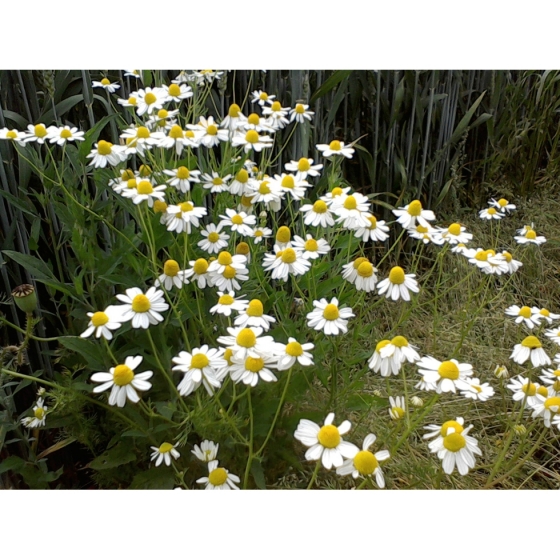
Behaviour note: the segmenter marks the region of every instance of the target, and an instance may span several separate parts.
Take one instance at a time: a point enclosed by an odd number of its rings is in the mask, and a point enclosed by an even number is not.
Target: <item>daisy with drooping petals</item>
[[[271,126],[268,119],[260,116],[256,113],[250,113],[249,116],[240,120],[240,125],[238,129],[241,133],[253,130],[259,133],[262,132],[274,133],[275,129]]]
[[[174,231],[181,234],[184,230],[187,234],[191,234],[191,226],[199,227],[199,219],[208,214],[206,207],[195,207],[192,202],[186,200],[186,201],[173,205],[166,206],[165,215],[165,223],[168,231]]]
[[[234,324],[237,327],[261,327],[264,331],[268,331],[273,323],[277,321],[274,317],[264,314],[264,308],[260,299],[252,299],[245,307],[235,319]]]
[[[479,216],[481,219],[492,220],[499,220],[503,218],[504,214],[500,213],[495,207],[490,207],[479,211]]]
[[[232,146],[236,147],[238,146],[242,146],[247,154],[252,150],[259,152],[266,148],[271,148],[273,144],[273,139],[267,135],[261,135],[255,130],[251,129],[245,132],[239,132],[234,135],[231,141]]]
[[[203,258],[201,258],[194,261],[188,261],[191,268],[184,270],[184,283],[188,279],[192,277],[192,280],[197,282],[198,287],[203,290],[207,286],[211,287],[214,285],[211,277],[208,272],[209,264],[207,260]]]
[[[132,327],[147,329],[150,325],[154,325],[164,320],[160,312],[165,311],[169,308],[169,304],[165,302],[163,290],[157,290],[156,287],[150,287],[145,295],[140,288],[130,288],[126,290],[126,295],[120,294],[116,296],[125,305],[115,306],[121,314],[121,319],[123,323],[132,319]]]
[[[263,115],[268,117],[268,121],[271,127],[273,127],[275,130],[282,129],[289,123],[288,119],[286,117],[290,108],[281,106],[280,102],[274,100],[269,107],[264,107],[262,110]]]
[[[331,248],[327,241],[324,239],[316,239],[310,234],[306,234],[306,239],[304,239],[295,234],[292,243],[292,248],[301,251],[304,259],[311,259],[313,260],[318,258],[322,255],[328,254]]]
[[[419,288],[415,278],[415,274],[405,274],[403,269],[397,265],[391,269],[388,278],[381,281],[377,284],[377,287],[379,295],[385,294],[387,299],[390,298],[395,301],[401,298],[406,301],[410,301],[410,297],[409,290],[418,294]]]
[[[385,486],[384,474],[378,462],[390,459],[390,454],[388,450],[383,450],[374,454],[368,450],[376,442],[376,436],[370,432],[365,438],[362,446],[362,450],[358,450],[354,456],[345,460],[342,466],[337,469],[336,473],[343,476],[351,473],[354,479],[360,476],[363,478],[374,476],[378,487],[383,489]]]
[[[474,427],[470,424],[467,428],[463,428],[462,424],[455,421],[448,421],[441,426],[438,437],[429,444],[430,451],[437,454],[438,458],[442,460],[442,465],[443,469],[446,474],[452,474],[456,466],[459,473],[464,476],[475,466],[475,454],[482,455],[476,439],[467,434]],[[427,429],[432,429],[434,426],[428,426]],[[431,437],[427,433],[424,437]]]
[[[285,193],[289,193],[294,200],[300,200],[306,197],[306,189],[311,185],[304,179],[298,179],[295,175],[282,173],[282,175],[275,174],[274,179],[270,179],[269,183],[273,186],[277,186],[279,190]]]
[[[521,365],[525,363],[530,358],[534,367],[537,367],[551,364],[551,360],[547,355],[542,347],[542,345],[538,338],[534,336],[528,336],[519,344],[515,345],[510,358],[515,362]]]
[[[197,483],[202,484],[206,484],[205,490],[239,490],[239,488],[235,485],[240,483],[240,478],[234,474],[230,474],[228,470],[218,466],[219,463],[216,459],[208,463],[209,476],[197,479]]]
[[[545,427],[549,428],[557,416],[560,411],[560,395],[551,387],[549,387],[547,397],[537,393],[538,403],[533,406],[532,418],[542,417],[544,421]],[[560,430],[560,423],[555,422],[558,426]]]
[[[339,155],[351,159],[355,150],[350,146],[345,145],[344,143],[337,140],[333,140],[328,144],[320,144],[316,145],[317,150],[319,150],[322,154],[322,156],[326,158]]]
[[[251,103],[257,102],[262,108],[267,102],[272,103],[276,95],[270,95],[266,92],[262,90],[256,90],[251,93],[252,96]]]
[[[389,399],[391,407],[389,409],[389,414],[392,419],[397,421],[400,420],[406,416],[406,403],[404,397],[400,396],[394,398],[390,395]]]
[[[305,225],[311,225],[315,227],[320,226],[324,228],[335,225],[334,219],[326,202],[322,200],[318,200],[313,204],[308,204],[300,207],[300,211],[304,213],[305,216],[304,221]]]
[[[313,365],[312,354],[307,351],[312,350],[315,346],[311,343],[300,344],[295,338],[289,337],[288,342],[286,345],[278,343],[278,370],[286,370],[292,367],[297,362],[303,366],[308,366]]]
[[[216,375],[217,370],[226,366],[227,364],[223,357],[223,349],[210,348],[207,344],[199,348],[193,348],[191,352],[181,351],[178,356],[174,357],[171,361],[176,365],[171,369],[174,371],[180,371],[184,373],[183,378],[177,387],[181,396],[188,396],[203,384],[209,394],[212,395],[215,388],[219,388],[221,384]]]
[[[363,227],[361,226],[355,229],[355,237],[362,238],[363,243],[369,240],[372,240],[382,242],[386,240],[389,236],[389,228],[384,220],[378,220],[372,215],[363,214],[368,221],[368,225]]]
[[[272,229],[265,227],[258,227],[253,230],[253,236],[252,234],[253,241],[256,245],[262,241],[267,238],[271,237],[272,233]]]
[[[324,298],[318,301],[315,299],[313,303],[314,307],[313,311],[307,314],[308,326],[316,330],[322,330],[327,335],[337,335],[341,332],[346,333],[348,329],[347,327],[348,319],[355,316],[352,312],[352,309],[348,307],[340,308],[338,299],[335,297],[331,299],[330,303]]]
[[[300,103],[297,103],[295,107],[288,112],[290,117],[289,122],[294,122],[294,120],[302,125],[306,120],[311,121],[313,116],[315,113],[313,111],[309,111],[309,105]]]
[[[407,230],[408,234],[411,238],[421,240],[424,244],[433,243],[437,245],[442,245],[445,241],[441,236],[438,228],[435,228],[430,225],[424,226],[420,224],[415,225]]]
[[[236,212],[235,210],[229,209],[225,209],[225,215],[220,215],[221,221],[219,227],[225,226],[230,227],[232,232],[236,231],[243,236],[251,236],[252,232],[252,226],[256,226],[256,217],[253,215],[248,215],[244,212]]]
[[[473,234],[466,232],[466,228],[458,223],[453,223],[446,228],[439,228],[439,233],[442,239],[447,242],[451,244],[456,244],[461,243],[465,244],[471,241],[473,237]]]
[[[504,213],[508,213],[517,208],[514,204],[509,203],[509,201],[501,197],[498,201],[492,199],[487,203],[491,206],[497,208],[500,212]]]
[[[271,278],[287,281],[290,274],[297,276],[305,274],[311,266],[310,261],[303,257],[302,252],[291,247],[287,247],[281,250],[278,245],[274,245],[275,253],[266,253],[263,262],[263,269],[266,271],[272,271]]]
[[[487,274],[495,274],[499,275],[508,272],[509,268],[503,255],[498,254],[492,249],[485,250],[481,249],[473,250],[469,252],[465,251],[463,254],[469,258],[469,262],[473,264]]]
[[[180,454],[171,443],[165,442],[158,447],[150,446],[153,452],[151,455],[151,461],[155,461],[155,466],[159,467],[164,461],[166,466],[170,466],[172,458],[176,460],[180,457]]]
[[[337,468],[342,466],[344,462],[344,458],[351,459],[356,456],[359,450],[354,444],[344,441],[341,436],[347,433],[351,428],[351,423],[346,419],[338,428],[332,424],[334,417],[334,413],[329,413],[324,422],[324,426],[320,427],[314,422],[305,419],[301,419],[294,434],[295,438],[309,448],[305,455],[305,459],[311,461],[317,461],[321,459],[323,466],[329,470],[333,467]]]
[[[191,451],[200,461],[208,463],[209,462],[215,460],[219,449],[219,444],[215,444],[214,442],[208,440],[204,440],[199,446],[195,444],[193,450]]]
[[[164,201],[166,185],[158,185],[155,188],[149,180],[143,180],[138,183],[136,188],[129,188],[121,192],[121,195],[127,198],[131,198],[133,203],[137,205],[144,201],[147,201],[149,207],[152,208],[155,200]]]
[[[189,170],[186,166],[182,166],[171,170],[165,170],[162,172],[172,178],[166,181],[169,185],[174,187],[179,191],[183,193],[190,191],[191,187],[191,183],[196,183],[200,182],[199,176],[201,172],[198,170]]]
[[[415,387],[424,390],[435,390],[439,395],[443,392],[451,392],[456,393],[456,389],[461,387],[461,382],[467,381],[473,373],[472,365],[458,362],[457,360],[453,359],[442,362],[430,356],[427,356],[420,359],[416,364],[418,368],[418,373],[423,376],[421,381]]]
[[[392,374],[397,375],[400,370],[400,362],[398,365],[388,357],[382,358],[381,353],[383,348],[392,343],[387,338],[378,342],[374,352],[368,362],[368,367],[377,373],[380,373],[382,377],[387,377]]]
[[[514,239],[520,244],[533,244],[540,245],[546,243],[546,238],[543,236],[538,236],[536,232],[532,229],[528,229],[524,234],[519,236],[515,236]]]
[[[404,336],[398,335],[393,338],[390,343],[385,345],[379,350],[381,359],[389,359],[391,364],[391,369],[394,375],[398,373],[402,365],[406,361],[413,363],[420,360],[420,356],[417,352],[415,346],[409,344],[408,340]]]
[[[360,257],[354,261],[343,266],[343,277],[354,284],[357,291],[362,291],[371,292],[375,290],[377,279],[376,273],[377,269],[366,258]]]
[[[228,246],[228,241],[231,237],[226,233],[221,231],[221,226],[217,226],[214,224],[209,224],[203,229],[199,231],[204,238],[196,244],[202,249],[210,254],[218,254],[220,251]]]
[[[100,140],[86,157],[87,159],[92,158],[90,165],[99,168],[105,168],[108,164],[113,165],[117,165],[126,159],[121,146],[114,146],[112,143]]]
[[[404,207],[392,210],[393,214],[397,217],[397,221],[403,228],[408,229],[415,226],[417,222],[421,225],[427,227],[429,221],[434,221],[436,218],[432,210],[424,210],[420,201],[418,200],[414,200]]]
[[[196,137],[200,144],[201,144],[207,148],[211,148],[218,145],[219,143],[228,141],[230,134],[228,130],[223,129],[219,129],[212,116],[206,118],[201,116],[197,125],[187,125],[187,128],[194,131]]]
[[[481,385],[479,378],[471,378],[464,382],[458,383],[461,395],[465,398],[484,402],[494,395],[495,391],[488,383],[482,383]]]
[[[169,130],[167,135],[159,141],[158,147],[166,149],[175,149],[176,155],[180,157],[185,147],[198,147],[199,143],[192,130],[184,131],[179,125],[175,124]]]
[[[165,100],[166,103],[172,101],[179,103],[183,100],[187,99],[193,96],[193,92],[191,87],[184,84],[179,84],[173,83],[168,86],[163,84],[162,89],[167,93]]]
[[[299,179],[304,179],[308,176],[314,177],[318,177],[320,175],[320,171],[323,167],[323,164],[319,164],[313,165],[314,160],[310,158],[303,157],[296,161],[292,160],[284,166],[286,170],[296,174]]]
[[[538,395],[548,397],[548,388],[537,383],[533,383],[527,378],[519,375],[514,378],[512,378],[507,386],[507,388],[513,392],[513,400],[515,401],[526,402],[529,407],[533,408],[539,404],[539,400]]]
[[[233,310],[240,312],[245,311],[249,302],[247,299],[236,299],[233,290],[226,293],[218,291],[218,297],[219,295],[218,303],[209,310],[211,314],[219,313],[225,316],[230,317]]]
[[[113,93],[122,86],[119,85],[121,84],[115,83],[111,83],[109,79],[105,78],[104,78],[100,81],[92,81],[92,87],[97,88],[102,88],[109,92],[109,93]]]
[[[136,105],[137,115],[141,116],[146,113],[149,115],[155,110],[161,109],[167,98],[167,93],[163,88],[159,87],[152,88],[148,87],[147,88],[138,90],[136,97],[137,101]]]
[[[231,348],[233,353],[232,357],[242,361],[249,356],[254,358],[274,356],[276,347],[274,340],[271,336],[261,336],[264,330],[259,327],[238,327],[234,328],[228,327],[227,330],[230,336],[224,336],[218,337],[217,342],[227,348]]]
[[[38,398],[36,404],[33,408],[33,416],[27,417],[22,418],[21,422],[24,427],[31,429],[33,429],[45,426],[47,411],[47,406],[45,406],[43,398]]]
[[[90,319],[87,329],[79,337],[86,338],[95,332],[95,337],[98,338],[103,337],[108,340],[112,340],[112,335],[111,330],[115,330],[121,327],[121,317],[117,306],[109,306],[103,311],[98,311],[94,313],[87,312],[87,314]]]
[[[64,146],[67,142],[78,141],[83,141],[85,140],[84,136],[85,132],[83,131],[78,131],[77,127],[64,126],[62,127],[50,126],[48,129],[48,136],[50,144],[55,143],[60,146]]]
[[[560,345],[560,329],[556,328],[557,329],[549,329],[545,331],[545,335],[558,345]]]
[[[153,284],[157,287],[163,284],[167,291],[171,290],[174,286],[180,289],[183,285],[183,273],[180,269],[179,265],[176,260],[169,259],[164,262],[163,272]]]
[[[369,211],[371,206],[366,196],[356,192],[352,194],[342,194],[334,199],[329,209],[338,217],[335,223],[342,223],[344,228],[352,230],[362,227],[368,227],[371,223],[369,219],[371,215]]]
[[[520,307],[516,305],[512,305],[505,310],[505,314],[516,318],[514,323],[519,324],[522,322],[528,327],[526,328],[532,329],[539,325],[539,319],[532,319],[532,311],[528,306],[524,306]]]
[[[535,319],[538,321],[544,320],[550,325],[554,321],[560,319],[560,314],[556,314],[551,312],[546,308],[532,307],[531,310],[533,319]]]
[[[146,380],[152,377],[153,373],[151,370],[136,374],[134,370],[139,366],[143,359],[142,356],[130,356],[125,359],[125,364],[120,364],[115,367],[111,368],[109,372],[100,372],[92,375],[91,381],[102,384],[93,389],[93,393],[99,393],[111,388],[111,393],[109,397],[109,405],[113,406],[124,407],[127,399],[135,403],[141,399],[135,390],[144,391],[149,390],[152,385]]]
[[[276,382],[277,378],[272,372],[270,368],[277,369],[277,357],[274,355],[268,355],[255,357],[250,355],[243,358],[232,356],[231,360],[232,364],[229,371],[230,377],[234,383],[242,382],[246,385],[249,385],[255,388],[260,378],[265,382]]]

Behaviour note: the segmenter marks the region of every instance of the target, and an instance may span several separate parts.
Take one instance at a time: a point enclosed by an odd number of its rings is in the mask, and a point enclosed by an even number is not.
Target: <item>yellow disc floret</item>
[[[173,446],[171,443],[165,442],[161,444],[158,450],[161,454],[169,453],[173,448]]]
[[[378,461],[374,454],[367,450],[363,450],[358,452],[355,456],[353,460],[353,464],[355,468],[361,475],[366,476],[373,474],[379,465]]]
[[[338,307],[334,304],[329,303],[325,308],[323,312],[323,317],[328,320],[333,321],[339,318],[339,311]]]
[[[170,259],[171,260],[167,260],[164,264],[164,274],[167,276],[172,277],[176,276],[179,272],[180,268],[178,263],[174,260]]]
[[[224,468],[218,467],[209,473],[208,479],[210,484],[214,486],[221,486],[226,483],[228,475]]]
[[[188,168],[184,166],[180,166],[177,170],[176,177],[181,180],[189,179],[190,175],[190,172]]]
[[[276,236],[276,240],[281,243],[287,243],[289,242],[291,238],[291,234],[290,229],[286,226],[281,226],[278,230]]]
[[[264,365],[264,361],[261,357],[254,358],[256,357],[248,357],[245,361],[245,368],[253,373],[257,373],[263,369]]]
[[[317,200],[313,205],[313,210],[315,213],[322,214],[327,212],[328,211],[328,207],[326,203],[325,202],[321,200]]]
[[[113,377],[113,381],[115,385],[120,386],[124,386],[130,384],[134,377],[134,373],[132,369],[126,365],[121,364],[114,367]]]
[[[466,441],[465,437],[461,434],[457,433],[451,433],[443,438],[443,446],[448,450],[452,452],[457,452],[466,446]]]
[[[101,139],[98,143],[97,150],[100,155],[102,155],[106,156],[112,153],[112,143],[102,140]]]
[[[438,372],[441,378],[455,380],[459,379],[459,369],[456,363],[452,361],[445,361],[441,363],[438,369]]]
[[[294,249],[290,248],[288,248],[283,251],[281,258],[284,263],[290,264],[294,263],[297,259],[297,255]]]
[[[460,224],[456,223],[454,223],[449,226],[448,231],[451,235],[458,236],[461,232],[461,228]]]
[[[236,338],[236,344],[242,347],[247,348],[251,348],[255,346],[257,339],[255,334],[253,330],[249,328],[243,328],[239,333]]]
[[[414,217],[420,216],[421,213],[423,208],[421,202],[418,200],[413,200],[408,206],[408,213],[412,216],[416,216]]]
[[[405,281],[405,275],[404,271],[401,267],[397,266],[396,266],[391,269],[389,276],[389,280],[393,285],[398,284],[403,284]]]
[[[440,432],[440,435],[444,437],[447,435],[450,428],[454,428],[455,433],[460,433],[464,430],[463,426],[456,421],[455,420],[451,420],[446,422],[442,425]]]
[[[541,348],[542,346],[541,342],[539,341],[537,337],[531,335],[531,336],[526,337],[521,343],[522,346],[532,349]]]
[[[230,265],[233,261],[232,255],[228,252],[226,251],[222,251],[218,256],[218,263],[223,266]]]
[[[205,354],[201,353],[196,354],[192,356],[191,364],[191,368],[196,369],[202,369],[208,366],[210,362],[208,358]]]
[[[340,151],[342,147],[340,141],[336,140],[332,140],[329,145],[329,149],[333,151]]]
[[[97,327],[102,326],[108,323],[109,319],[108,315],[104,312],[95,312],[91,318],[91,322],[94,327]]]
[[[374,272],[374,268],[372,264],[369,262],[362,262],[358,268],[357,270],[357,274],[362,277],[367,278],[368,278],[372,277]]]
[[[252,299],[249,303],[246,313],[248,316],[255,317],[262,317],[264,310],[262,302],[258,299]]]
[[[341,438],[338,428],[333,425],[324,425],[319,431],[317,437],[320,444],[324,447],[330,449],[336,448],[340,444]]]
[[[299,342],[295,341],[291,342],[289,342],[286,346],[286,354],[293,357],[297,357],[303,355],[303,350],[302,346]]]
[[[246,142],[251,143],[249,144],[254,144],[259,142],[259,136],[256,130],[251,129],[246,133],[245,138]]]
[[[207,271],[209,264],[207,260],[203,258],[200,258],[195,261],[193,268],[195,274],[200,275],[205,274]]]
[[[177,84],[171,84],[168,89],[168,94],[172,97],[177,97],[181,94],[181,90],[179,85]]]

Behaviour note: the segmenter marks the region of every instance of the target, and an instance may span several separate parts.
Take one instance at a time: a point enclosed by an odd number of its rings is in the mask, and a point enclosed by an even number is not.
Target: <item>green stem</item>
[[[248,444],[249,450],[249,455],[246,466],[243,485],[243,489],[247,489],[248,482],[250,470],[254,458],[253,451],[254,440],[253,442],[254,423],[253,412],[251,398],[251,391],[249,390],[247,394],[249,412],[250,420],[250,436]]]
[[[307,487],[308,490],[311,489],[317,477],[318,472],[321,464],[321,460],[319,459],[316,464],[312,477]]]

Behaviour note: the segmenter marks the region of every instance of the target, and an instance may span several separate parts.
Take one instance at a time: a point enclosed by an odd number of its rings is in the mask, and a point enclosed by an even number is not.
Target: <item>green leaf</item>
[[[456,142],[461,138],[470,122],[474,114],[481,102],[487,91],[484,91],[477,99],[470,108],[461,120],[457,126],[451,138],[450,143],[452,144]]]
[[[56,114],[59,119],[72,108],[76,105],[84,100],[83,94],[78,94],[65,99],[60,102],[55,106]],[[40,122],[49,122],[49,123],[54,121],[54,113],[52,107],[42,115],[39,119]]]
[[[61,344],[68,349],[78,353],[85,358],[89,367],[94,370],[103,371],[105,368],[103,357],[99,346],[93,342],[80,337],[72,336],[63,336],[58,339]]]
[[[128,489],[160,489],[164,490],[173,488],[175,484],[175,477],[174,472],[171,468],[161,467],[154,467],[146,471],[138,473],[133,479]]]
[[[310,99],[310,103],[314,102],[317,99],[328,93],[330,91],[339,83],[346,78],[351,74],[352,70],[340,70],[334,72],[317,90]]]
[[[258,488],[264,490],[266,489],[266,483],[263,469],[261,461],[258,459],[253,459],[251,467],[251,473],[253,477]]]
[[[0,474],[1,474],[9,470],[13,470],[14,472],[18,472],[25,466],[25,462],[21,457],[12,456],[0,462]]]
[[[27,120],[16,112],[8,110],[3,110],[2,113],[5,119],[9,119],[15,123],[17,130],[26,130],[27,126]]]
[[[101,470],[113,468],[129,463],[138,459],[132,451],[130,442],[120,442],[114,447],[106,451],[101,455],[94,459],[88,466],[95,470]]]

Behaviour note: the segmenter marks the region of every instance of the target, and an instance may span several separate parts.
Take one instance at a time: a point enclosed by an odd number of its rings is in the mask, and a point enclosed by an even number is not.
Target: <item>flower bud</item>
[[[14,289],[12,292],[15,304],[23,311],[28,314],[30,314],[36,309],[37,305],[37,297],[35,292],[35,288],[31,285],[27,284],[22,284]]]

